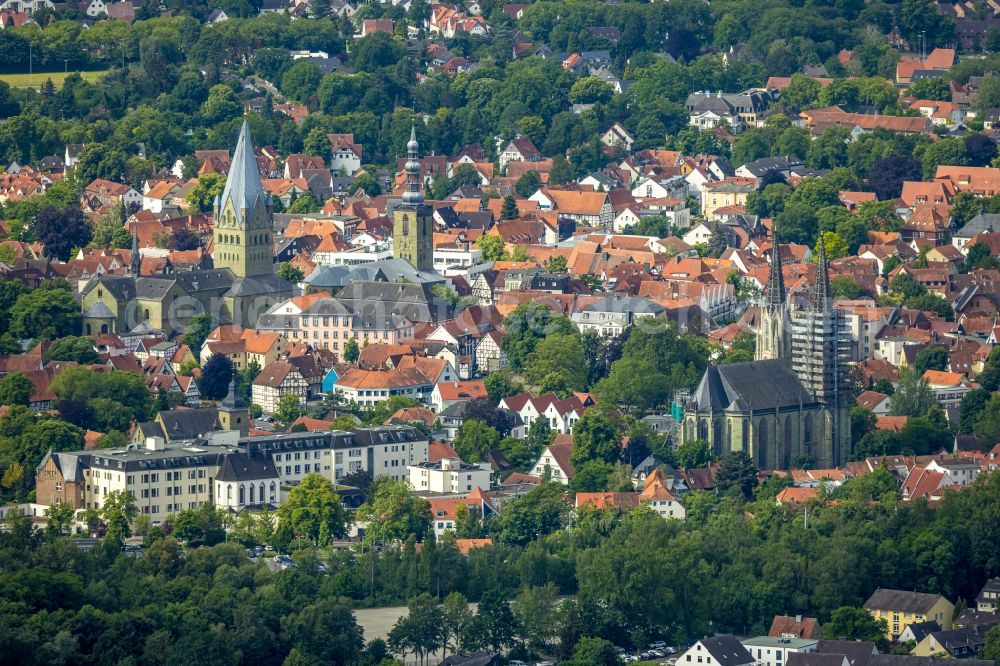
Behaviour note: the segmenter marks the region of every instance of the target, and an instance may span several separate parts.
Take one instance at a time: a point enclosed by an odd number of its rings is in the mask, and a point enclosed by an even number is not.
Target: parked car
[[[669,655],[673,655],[677,653],[676,647],[668,646],[666,647],[665,648],[665,652]]]
[[[648,647],[651,649],[661,649],[666,647],[666,643],[663,641],[656,641],[649,644]]]
[[[524,661],[518,660],[511,660],[508,662],[508,666],[527,666],[527,665]]]

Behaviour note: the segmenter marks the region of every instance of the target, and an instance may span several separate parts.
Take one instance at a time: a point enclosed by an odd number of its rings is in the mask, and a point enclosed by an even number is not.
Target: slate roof
[[[177,410],[164,411],[159,414],[163,424],[163,430],[166,437],[172,441],[196,439],[210,432],[219,430],[218,415],[218,408],[203,408],[201,409]]]
[[[875,644],[870,642],[843,640],[820,640],[817,645],[816,652],[823,653],[841,654],[846,656],[851,666],[868,666],[869,659],[875,652]]]
[[[739,666],[754,663],[754,658],[738,639],[732,635],[718,635],[700,640],[700,642],[704,649],[722,666]]]
[[[906,627],[912,635],[914,640],[918,643],[924,639],[928,635],[932,633],[939,632],[941,628],[938,622],[932,620],[910,624]]]
[[[232,453],[224,457],[216,478],[217,481],[231,481],[236,482],[278,478],[278,473],[271,458],[262,456],[249,456],[245,453]]]
[[[932,657],[923,657],[908,655],[877,654],[871,656],[868,662],[868,666],[941,666],[942,663],[952,663],[951,661],[945,662],[941,659]],[[994,660],[970,659],[965,659],[960,662],[964,666],[995,666]]]
[[[752,408],[761,409],[781,408],[813,404],[813,399],[804,388],[788,361],[784,359],[774,359],[708,367],[693,396],[699,410],[716,410],[748,411]],[[768,391],[762,391],[760,387],[768,387]]]
[[[827,654],[815,653],[791,652],[786,662],[786,666],[843,666],[846,660],[846,656],[841,654]]]
[[[912,591],[885,589],[879,589],[864,603],[864,608],[871,610],[890,610],[925,614],[941,599],[940,595]]]
[[[1000,231],[1000,214],[983,213],[979,213],[972,218],[956,232],[954,234],[955,237],[964,238],[971,238],[982,233]]]

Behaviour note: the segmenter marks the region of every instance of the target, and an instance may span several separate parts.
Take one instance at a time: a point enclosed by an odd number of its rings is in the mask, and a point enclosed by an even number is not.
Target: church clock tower
[[[401,205],[396,206],[393,212],[393,257],[407,260],[417,269],[423,271],[433,271],[433,243],[432,212],[429,206],[425,205],[420,182],[420,164],[418,156],[419,147],[415,134],[415,128],[411,128],[411,136],[407,146],[408,158],[405,164],[406,180],[406,190],[403,196]]]

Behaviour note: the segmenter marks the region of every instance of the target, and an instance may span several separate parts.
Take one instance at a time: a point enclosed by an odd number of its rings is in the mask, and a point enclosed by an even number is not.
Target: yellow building
[[[746,206],[747,198],[750,192],[755,190],[755,179],[749,178],[731,177],[717,182],[708,182],[704,184],[701,196],[701,214],[706,219],[713,219],[716,209],[734,206]]]
[[[941,595],[889,589],[879,589],[864,603],[864,608],[870,612],[874,618],[887,620],[887,638],[891,641],[896,641],[907,626],[925,621],[936,621],[942,630],[951,630],[955,605]]]

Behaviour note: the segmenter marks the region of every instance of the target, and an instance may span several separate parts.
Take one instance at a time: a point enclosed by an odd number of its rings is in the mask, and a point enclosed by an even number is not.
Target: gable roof
[[[706,638],[699,641],[704,649],[722,666],[738,666],[753,663],[754,659],[750,653],[736,637],[732,635],[725,634]]]
[[[915,613],[926,613],[941,599],[941,595],[911,591],[887,589],[879,588],[864,604],[864,608],[870,610],[890,610]]]

